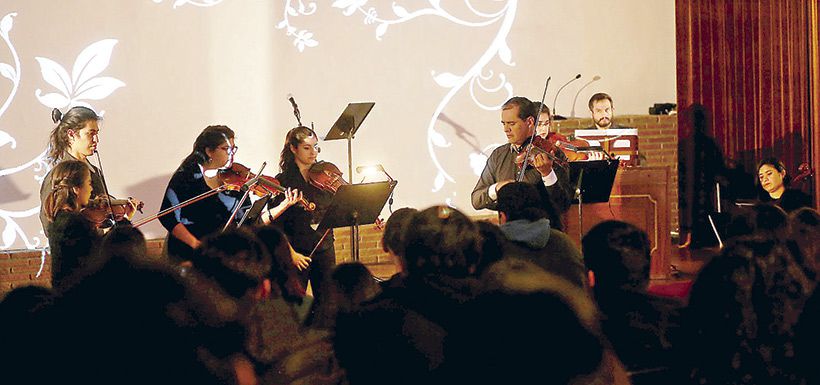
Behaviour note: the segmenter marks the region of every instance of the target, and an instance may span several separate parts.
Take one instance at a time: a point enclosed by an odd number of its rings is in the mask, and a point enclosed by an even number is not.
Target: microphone
[[[267,164],[267,162],[263,162],[258,173],[257,173],[255,177],[252,178],[247,181],[241,186],[240,191],[244,192],[251,188],[252,187],[260,181],[260,177]]]
[[[592,83],[601,79],[601,76],[597,75],[595,75],[592,79],[581,87],[577,92],[573,100],[572,108],[570,116],[574,118],[576,117],[575,111],[575,107],[577,102],[577,100],[581,92],[588,86]]]
[[[552,119],[555,120],[566,120],[566,117],[560,116],[562,115],[557,115],[556,106],[557,98],[561,91],[562,90],[568,85],[574,81],[580,78],[581,78],[581,74],[577,74],[576,76],[560,87],[556,94],[554,98],[552,109],[553,116]]]
[[[289,93],[287,96],[287,99],[291,104],[293,108],[293,112],[299,126],[302,126],[301,119],[301,115],[297,105],[292,94]]]
[[[250,179],[242,185],[240,191],[244,192],[248,190],[252,187],[259,182],[259,177],[258,175],[255,177]]]

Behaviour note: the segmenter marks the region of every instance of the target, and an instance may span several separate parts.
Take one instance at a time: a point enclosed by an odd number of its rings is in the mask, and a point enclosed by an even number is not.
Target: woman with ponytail
[[[285,142],[280,154],[280,173],[276,177],[282,186],[296,189],[302,192],[305,199],[316,204],[316,210],[311,212],[296,208],[288,208],[274,222],[288,237],[294,250],[300,255],[309,255],[316,249],[310,259],[302,256],[293,260],[302,273],[302,282],[305,287],[309,278],[314,296],[318,302],[326,293],[327,283],[336,263],[333,232],[329,233],[320,244],[324,231],[316,231],[313,226],[319,222],[333,199],[333,193],[318,189],[309,182],[309,170],[316,161],[319,152],[318,137],[312,129],[304,126],[299,126],[290,130],[286,135]]]
[[[53,109],[51,115],[52,120],[56,125],[52,130],[50,136],[47,157],[48,162],[54,166],[69,160],[78,161],[87,168],[90,174],[91,192],[91,199],[101,195],[106,191],[100,170],[89,162],[88,157],[96,152],[99,141],[99,127],[98,123],[102,118],[88,107],[77,106],[70,109],[64,114],[57,109]],[[41,206],[40,219],[47,237],[48,235],[48,225],[51,221],[47,217],[48,213],[45,209],[46,198],[51,193],[52,185],[48,182],[52,179],[53,169],[45,177],[40,190]],[[130,218],[138,205],[139,201],[132,201],[128,216]]]
[[[57,124],[52,130],[50,136],[47,157],[48,162],[54,167],[63,161],[70,160],[78,161],[89,170],[92,188],[91,193],[92,198],[103,193],[104,189],[103,182],[98,169],[89,163],[87,159],[96,149],[99,140],[98,136],[99,130],[98,122],[101,118],[90,108],[78,106],[70,109],[63,115],[57,108],[52,110],[52,121]],[[46,197],[50,195],[52,188],[51,180],[54,168],[44,178],[40,191],[41,204],[40,219],[47,237],[48,235],[48,224],[53,221],[53,215],[50,221],[45,209]]]

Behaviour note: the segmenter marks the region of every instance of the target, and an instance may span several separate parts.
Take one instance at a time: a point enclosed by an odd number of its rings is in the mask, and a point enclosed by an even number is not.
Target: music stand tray
[[[318,226],[319,231],[333,228],[374,223],[384,206],[397,181],[382,181],[369,183],[346,185],[340,185],[331,203]]]
[[[597,161],[587,161],[569,162],[570,168],[570,184],[575,187],[576,195],[573,199],[572,203],[579,203],[579,192],[580,194],[580,202],[585,203],[593,203],[608,202],[619,165],[617,160],[601,160]]]
[[[360,225],[374,223],[378,217],[392,192],[398,182],[394,180],[388,181],[359,184],[341,185],[336,192],[331,203],[318,226],[318,230],[328,231],[334,228],[349,226],[355,229]],[[353,231],[351,235],[351,257],[354,261],[358,261],[359,248],[358,239],[358,231]]]
[[[349,103],[341,115],[340,115],[323,140],[327,141],[332,140],[352,138],[364,120],[368,115],[374,106],[375,102],[360,102],[356,103]]]

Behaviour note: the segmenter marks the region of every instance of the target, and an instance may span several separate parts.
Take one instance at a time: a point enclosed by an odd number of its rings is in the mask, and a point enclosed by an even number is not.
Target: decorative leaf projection
[[[71,77],[63,66],[50,59],[42,57],[35,57],[40,66],[42,76],[45,81],[60,92],[44,93],[39,88],[35,91],[35,95],[41,103],[51,108],[59,109],[76,105],[90,105],[84,100],[100,100],[106,98],[117,89],[126,85],[121,80],[111,77],[96,77],[108,67],[113,49],[118,41],[114,39],[106,39],[94,43],[85,48],[77,57],[74,62]]]
[[[114,47],[118,41],[114,39],[106,39],[94,43],[82,50],[73,63],[71,74],[60,63],[45,57],[34,57],[39,66],[42,80],[52,88],[46,92],[39,88],[35,90],[36,99],[49,108],[63,108],[75,105],[89,106],[88,101],[100,100],[109,96],[117,89],[126,85],[121,80],[111,77],[100,75],[108,68]],[[30,227],[20,224],[38,217],[40,206],[36,206],[21,210],[10,210],[0,209],[0,249],[18,248],[23,247],[30,249],[47,246],[41,231],[35,236],[27,235],[25,229]],[[10,39],[15,13],[9,13],[0,20],[0,36],[14,59],[13,64],[0,63],[0,76],[12,82],[13,86],[7,98],[0,108],[0,118],[6,112],[18,89],[21,78],[20,58]],[[36,192],[49,169],[46,157],[47,151],[43,150],[34,158],[22,164],[0,169],[0,177],[30,172],[34,174],[31,189]],[[5,131],[0,131],[0,151],[16,150],[18,144],[14,136]],[[37,275],[41,274],[45,261],[45,247],[41,255],[41,265]]]
[[[391,26],[407,22],[419,17],[428,16],[440,17],[460,26],[478,28],[500,24],[497,34],[474,64],[462,73],[430,71],[433,79],[439,86],[448,90],[431,117],[427,129],[428,152],[437,172],[433,182],[433,192],[437,192],[444,188],[447,182],[455,183],[455,179],[449,174],[437,155],[437,149],[452,146],[435,126],[441,114],[454,97],[467,85],[470,96],[478,107],[487,110],[497,110],[503,102],[513,95],[513,88],[502,72],[496,76],[488,67],[494,58],[508,66],[514,66],[512,53],[506,41],[517,12],[518,0],[498,1],[504,5],[498,11],[489,13],[477,10],[473,5],[471,0],[464,0],[465,7],[474,14],[475,20],[469,20],[461,18],[443,8],[439,0],[427,0],[429,6],[410,9],[398,2],[391,2],[390,9],[395,18],[381,17],[375,6],[366,7],[369,0],[334,0],[331,6],[340,10],[344,16],[363,15],[363,23],[367,25],[376,24],[375,35],[376,40],[382,40]],[[301,53],[307,47],[314,47],[319,44],[307,30],[298,30],[290,25],[289,17],[312,14],[315,10],[315,6],[308,12],[302,12],[302,7],[294,8],[291,0],[285,2],[284,19],[278,23],[276,29],[286,29],[288,36],[294,36],[294,44]],[[487,159],[486,154],[473,152],[466,159],[475,174],[479,175]],[[492,103],[481,102],[476,91],[491,95]],[[494,86],[488,86],[484,83],[494,79],[499,83]],[[407,3],[416,6],[424,3],[418,1]],[[372,2],[376,5],[384,5],[384,2]],[[498,145],[490,145],[490,151]],[[304,39],[310,39],[310,44]]]

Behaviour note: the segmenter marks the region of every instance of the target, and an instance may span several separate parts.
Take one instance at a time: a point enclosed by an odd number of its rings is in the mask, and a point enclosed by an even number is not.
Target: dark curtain
[[[810,45],[810,96],[811,100],[810,109],[811,124],[813,137],[811,137],[812,147],[812,163],[815,174],[813,180],[815,209],[820,205],[820,177],[816,177],[816,173],[820,171],[820,0],[815,0],[809,2],[809,36],[811,36]]]
[[[756,177],[755,163],[765,157],[774,156],[782,160],[791,174],[795,174],[800,163],[811,162],[817,134],[812,128],[812,102],[818,88],[812,86],[813,57],[811,42],[817,42],[816,19],[812,21],[812,6],[819,0],[676,0],[677,83],[678,103],[682,111],[699,104],[710,118],[708,127],[698,127],[689,114],[679,114],[679,138],[681,162],[679,167],[681,228],[683,232],[693,231],[708,212],[713,211],[716,197],[710,189],[716,179],[732,187],[728,180],[745,174],[746,181],[733,181],[735,189],[721,193],[735,197],[744,197]],[[737,165],[736,169],[723,169],[721,164],[696,164],[704,157],[697,153],[710,145],[700,145],[699,130],[716,145],[726,163]],[[704,171],[715,175],[692,175]]]

